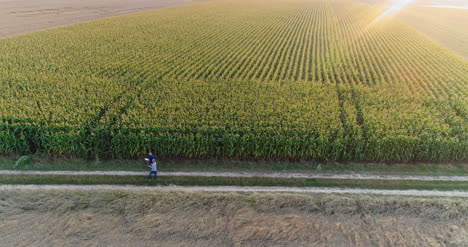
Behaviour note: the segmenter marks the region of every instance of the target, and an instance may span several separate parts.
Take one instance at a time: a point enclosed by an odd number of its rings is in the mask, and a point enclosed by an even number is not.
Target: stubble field
[[[50,245],[71,246],[100,246],[104,245],[121,246],[191,246],[311,246],[399,246],[466,246],[468,233],[467,202],[461,199],[389,197],[280,193],[212,193],[190,192],[133,192],[111,191],[96,192],[44,191],[2,191],[0,203],[0,236],[4,245],[11,246],[25,245],[46,246]]]

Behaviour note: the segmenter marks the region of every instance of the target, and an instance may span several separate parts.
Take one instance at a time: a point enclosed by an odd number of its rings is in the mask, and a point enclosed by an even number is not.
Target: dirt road
[[[320,178],[343,179],[367,179],[390,180],[413,180],[436,181],[468,181],[468,176],[427,176],[405,175],[376,175],[354,174],[325,174],[303,173],[279,172],[258,172],[254,171],[244,172],[203,172],[159,172],[158,176],[181,176],[216,177],[259,177],[282,178]],[[145,172],[117,171],[27,171],[5,170],[0,170],[0,174],[13,175],[106,175],[129,176],[141,176],[148,174]]]
[[[387,195],[420,196],[454,197],[468,197],[468,191],[447,191],[425,190],[389,190],[367,189],[332,188],[304,187],[268,187],[246,186],[155,186],[151,187],[147,186],[128,186],[106,185],[0,185],[0,191],[15,190],[30,190],[37,191],[52,190],[89,191],[117,190],[122,191],[172,191],[195,192],[282,192],[305,193],[325,193],[329,194],[333,193],[344,194],[364,194]]]
[[[91,20],[107,17],[131,13],[146,10],[191,3],[197,0],[102,0],[98,1],[92,0],[82,0],[78,1],[74,0],[0,0],[0,38],[37,31],[54,27],[68,25]]]

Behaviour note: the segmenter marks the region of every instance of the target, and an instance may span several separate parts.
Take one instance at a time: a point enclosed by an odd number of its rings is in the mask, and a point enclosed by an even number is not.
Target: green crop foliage
[[[307,160],[367,161],[465,161],[468,150],[466,101],[468,76],[468,62],[409,26],[392,19],[386,19],[373,26],[368,25],[378,14],[372,7],[349,0],[222,0],[204,2],[111,18],[0,40],[0,154],[21,154],[40,153],[91,158],[99,157],[108,158],[137,157],[153,149],[159,157]]]
[[[15,163],[15,167],[28,165],[32,162],[32,158],[33,157],[25,155],[27,156],[21,156]]]

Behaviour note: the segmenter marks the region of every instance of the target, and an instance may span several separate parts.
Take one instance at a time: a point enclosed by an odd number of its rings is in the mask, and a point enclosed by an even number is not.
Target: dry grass
[[[0,238],[4,246],[17,246],[21,245],[40,246],[149,246],[157,244],[164,246],[309,246],[465,246],[468,241],[468,201],[459,199],[409,198],[358,196],[348,196],[272,193],[202,193],[156,192],[133,193],[127,192],[42,192],[8,191],[0,195]]]

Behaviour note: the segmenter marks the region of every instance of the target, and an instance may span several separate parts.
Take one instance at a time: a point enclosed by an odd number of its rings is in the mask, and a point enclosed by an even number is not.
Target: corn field
[[[220,0],[167,8],[79,24],[0,40],[0,154],[41,153],[82,157],[128,158],[139,156],[152,149],[160,157],[267,159],[361,161],[465,161],[468,149],[467,103],[468,62],[431,39],[395,19],[386,19],[374,25],[368,25],[379,13],[367,5],[348,0]]]

